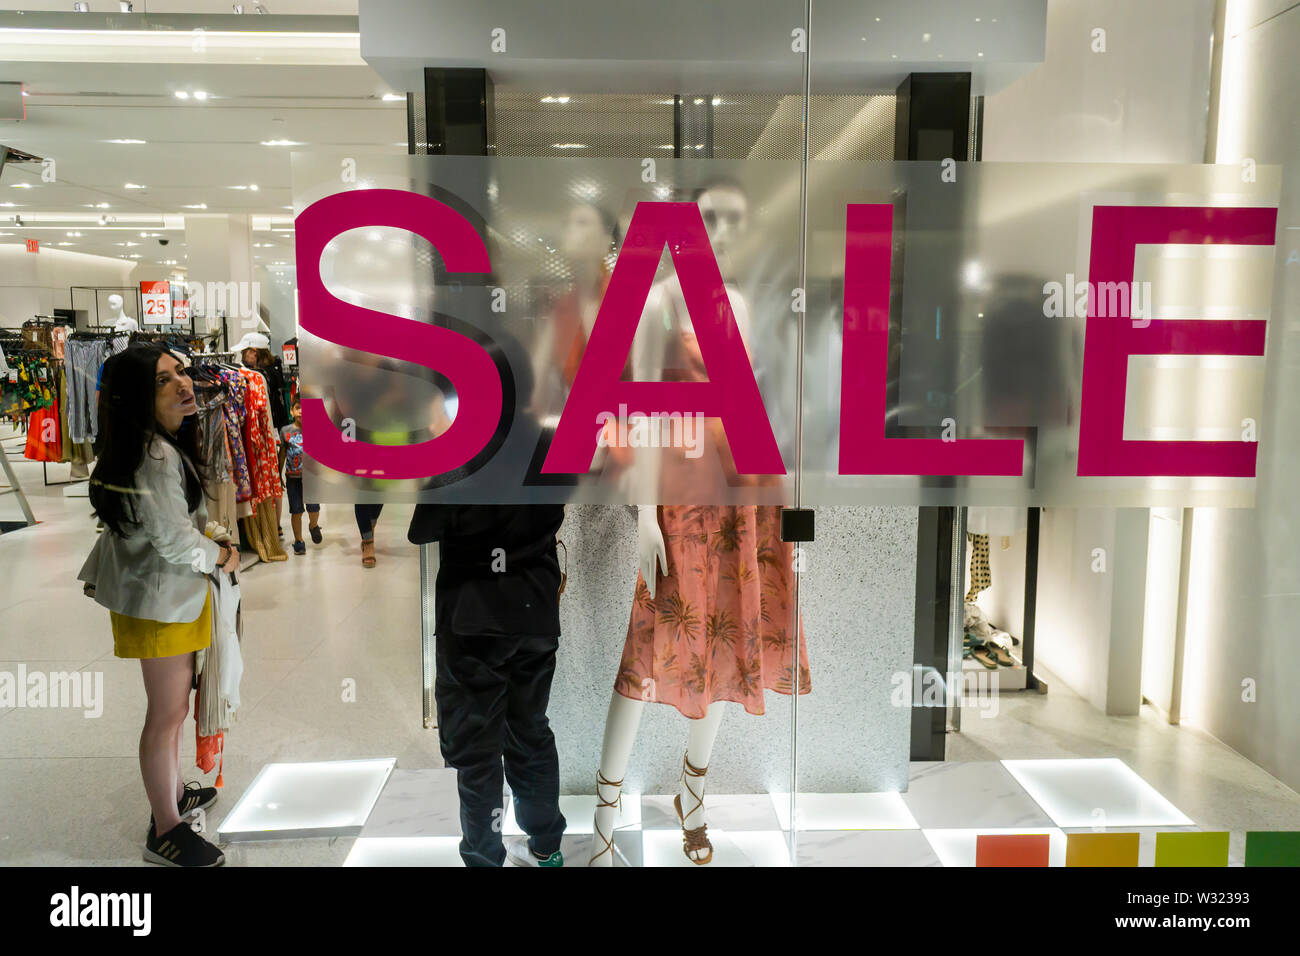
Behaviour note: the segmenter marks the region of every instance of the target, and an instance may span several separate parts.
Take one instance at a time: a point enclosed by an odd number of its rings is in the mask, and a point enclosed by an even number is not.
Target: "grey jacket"
[[[130,525],[126,537],[104,529],[77,578],[94,586],[96,603],[120,614],[168,623],[193,622],[202,612],[207,593],[207,574],[214,572],[221,547],[202,533],[207,523],[207,511],[202,499],[195,512],[188,512],[184,489],[184,460],[180,452],[167,441],[155,435],[135,476],[134,513],[140,525]]]

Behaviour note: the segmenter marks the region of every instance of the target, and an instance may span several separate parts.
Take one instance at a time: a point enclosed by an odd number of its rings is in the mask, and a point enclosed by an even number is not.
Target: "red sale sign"
[[[169,282],[165,280],[159,281],[144,281],[140,283],[142,298],[142,307],[143,311],[142,320],[143,324],[168,325],[172,323],[171,300]]]

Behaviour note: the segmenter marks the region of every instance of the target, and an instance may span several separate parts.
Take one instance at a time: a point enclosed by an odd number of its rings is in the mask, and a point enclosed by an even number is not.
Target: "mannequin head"
[[[746,229],[748,217],[748,198],[740,184],[729,180],[717,180],[702,187],[696,191],[694,198],[699,207],[714,253],[720,260],[731,252],[738,238]]]
[[[108,296],[108,304],[111,318],[116,318],[121,316],[123,312],[123,298],[119,295],[115,293]]]
[[[590,203],[582,203],[573,207],[568,214],[561,240],[561,252],[574,263],[598,263],[611,253],[618,240],[618,224],[614,215],[607,210]]]

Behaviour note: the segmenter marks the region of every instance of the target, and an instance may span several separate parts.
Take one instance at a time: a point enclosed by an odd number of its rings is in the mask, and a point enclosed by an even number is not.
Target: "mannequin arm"
[[[657,577],[660,570],[666,575],[669,571],[664,538],[657,519],[657,508],[653,505],[639,505],[637,522],[638,526],[638,568],[653,599],[656,592]]]

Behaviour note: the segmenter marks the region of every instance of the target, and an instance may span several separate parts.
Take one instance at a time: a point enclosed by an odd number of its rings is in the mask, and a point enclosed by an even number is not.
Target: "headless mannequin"
[[[614,854],[605,847],[611,841],[621,786],[629,762],[645,701],[630,698],[614,690],[607,714],[598,781],[591,866],[614,866]],[[728,252],[747,215],[747,201],[743,193],[729,186],[706,190],[697,198],[715,255],[725,280],[733,274]],[[655,505],[638,505],[638,567],[652,599],[655,595],[658,571],[668,572],[666,548]],[[702,718],[689,720],[685,758],[688,765],[698,770],[708,769],[713,745],[725,711],[724,701],[713,701]],[[678,785],[683,830],[693,830],[704,826],[704,777],[683,773]],[[689,317],[675,273],[652,290],[646,313],[664,309]],[[652,347],[633,359],[637,380],[652,380],[661,369],[652,369],[658,350]],[[748,308],[738,291],[729,285],[727,292],[743,338],[747,336]],[[639,465],[639,478],[649,489],[657,483],[657,470]],[[711,850],[686,850],[687,856],[696,861],[711,857]]]
[[[135,332],[139,330],[136,320],[125,315],[123,309],[123,300],[121,296],[114,293],[108,297],[109,314],[108,318],[114,332]]]

